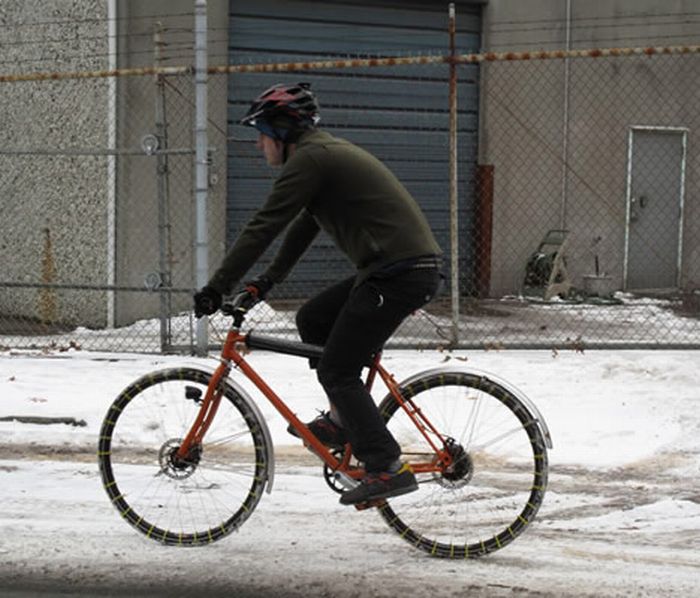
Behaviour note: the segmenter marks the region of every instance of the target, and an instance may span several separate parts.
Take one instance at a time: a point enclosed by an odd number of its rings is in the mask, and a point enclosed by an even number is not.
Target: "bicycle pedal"
[[[354,505],[356,510],[360,511],[365,510],[370,508],[381,507],[386,504],[386,499],[375,499],[362,503],[358,503]]]

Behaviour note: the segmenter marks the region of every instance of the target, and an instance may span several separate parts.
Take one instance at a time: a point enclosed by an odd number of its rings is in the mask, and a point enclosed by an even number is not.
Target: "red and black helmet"
[[[298,83],[293,85],[277,84],[265,91],[253,101],[246,115],[237,122],[241,124],[255,127],[263,133],[283,141],[287,140],[289,132],[302,130],[313,126],[320,120],[318,103],[309,83]]]

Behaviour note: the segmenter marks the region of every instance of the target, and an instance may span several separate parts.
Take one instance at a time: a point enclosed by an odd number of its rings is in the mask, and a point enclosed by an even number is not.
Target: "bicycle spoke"
[[[482,451],[488,447],[496,444],[509,437],[522,433],[522,426],[518,426],[504,432],[493,438],[487,441],[483,442],[479,444],[474,444],[468,445],[468,448],[473,451],[476,452]]]
[[[546,449],[539,427],[524,425],[532,420],[526,409],[511,393],[482,376],[451,372],[418,379],[405,391],[414,407],[420,410],[446,441],[444,449],[452,458],[448,467],[438,466],[432,473],[417,473],[419,490],[393,500],[380,508],[380,512],[389,525],[412,544],[436,556],[462,558],[482,555],[505,546],[524,530],[541,503],[546,482]],[[402,446],[403,459],[415,464],[437,463],[436,454],[429,450],[424,437],[390,395],[379,408],[388,420],[388,426]]]
[[[214,440],[207,439],[205,446],[214,446],[222,444],[233,441],[238,439],[247,437],[251,433],[247,430],[240,430],[242,431]]]
[[[134,527],[151,538],[170,544],[201,544],[213,541],[231,532],[246,519],[259,500],[266,478],[264,472],[267,462],[261,424],[242,398],[226,387],[211,427],[202,446],[194,448],[187,460],[176,459],[175,454],[197,416],[201,404],[189,398],[192,388],[198,388],[201,396],[205,395],[209,377],[208,373],[187,369],[173,369],[150,375],[136,382],[117,398],[101,430],[100,466],[106,489],[116,507]]]
[[[471,445],[475,431],[478,418],[479,412],[482,402],[482,396],[480,395],[473,403],[472,408],[472,412],[469,418],[469,424],[465,430],[459,438],[459,442],[466,444],[467,446]],[[469,435],[465,442],[464,436],[466,433],[468,429]]]

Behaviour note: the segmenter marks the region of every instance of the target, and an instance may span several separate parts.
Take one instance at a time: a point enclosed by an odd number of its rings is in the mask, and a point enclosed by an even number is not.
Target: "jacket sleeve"
[[[321,177],[317,164],[304,152],[297,152],[291,156],[274,185],[272,191],[264,204],[247,224],[225,257],[221,265],[210,279],[208,285],[225,295],[230,293],[232,289],[255,263],[274,240],[318,194],[321,183]]]
[[[290,225],[283,241],[274,259],[264,274],[275,283],[283,281],[297,262],[308,248],[321,229],[309,210],[304,209]]]

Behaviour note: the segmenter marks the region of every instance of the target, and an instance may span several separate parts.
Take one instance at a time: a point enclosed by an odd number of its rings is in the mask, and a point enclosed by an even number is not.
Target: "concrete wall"
[[[104,155],[109,146],[109,93],[115,80],[91,79],[2,84],[3,153],[0,157],[0,281],[40,283],[116,285],[143,288],[146,275],[160,272],[159,256],[160,234],[169,236],[168,262],[175,287],[194,287],[193,261],[194,193],[192,152],[168,158],[167,227],[159,230],[157,168],[164,166],[153,157],[139,155],[143,136],[156,133],[156,85],[152,75],[116,79],[116,145],[121,154],[113,161]],[[0,34],[3,50],[2,73],[53,72],[108,69],[108,1],[60,0],[49,2],[0,2],[0,18],[5,26]],[[101,327],[109,324],[112,306],[116,325],[159,314],[159,296],[135,292],[116,292],[112,298],[104,291],[0,288],[0,314],[62,324]],[[190,0],[149,1],[117,0],[118,68],[152,66],[155,60],[154,28],[158,22],[163,31],[162,62],[163,66],[193,65],[194,3]],[[210,200],[211,263],[216,266],[224,252],[225,169],[226,161],[226,76],[222,76],[210,83],[210,144],[214,149],[212,170],[216,180]],[[193,150],[194,96],[191,74],[169,81],[164,90],[169,147]],[[210,64],[227,63],[228,0],[208,1]],[[172,309],[190,308],[190,295],[175,296]],[[109,249],[108,221],[115,217],[114,256]],[[116,192],[116,211],[110,216],[110,192]]]
[[[563,60],[485,64],[482,69],[482,110],[480,162],[495,165],[494,219],[491,294],[497,296],[518,292],[527,258],[550,227],[572,230],[566,259],[575,284],[581,288],[584,275],[593,273],[593,253],[598,254],[604,269],[613,277],[617,289],[623,287],[626,212],[628,134],[631,126],[647,125],[691,128],[686,176],[686,205],[682,273],[682,286],[691,287],[700,285],[700,208],[698,204],[700,167],[696,129],[698,125],[698,56],[670,58],[573,59],[566,64]],[[484,49],[492,51],[523,51],[565,49],[570,48],[661,46],[697,43],[697,23],[686,15],[700,13],[700,0],[657,2],[650,0],[571,0],[568,28],[566,0],[490,0],[484,14]]]
[[[0,160],[0,281],[32,283],[104,283],[106,274],[106,183],[106,162],[104,157],[72,155],[70,150],[104,148],[108,142],[105,115],[108,86],[106,80],[0,83],[0,127],[3,139]],[[13,74],[106,68],[107,51],[106,1],[62,0],[48,3],[38,0],[0,2],[2,74]],[[0,288],[0,315],[38,319],[48,323],[78,321],[90,324],[104,322],[106,310],[104,294],[9,288]]]
[[[172,284],[179,288],[194,288],[194,154],[168,156],[166,229],[159,228],[159,203],[164,195],[158,191],[158,160],[152,156],[123,157],[120,161],[117,196],[117,285],[143,287],[146,276],[160,271],[160,243],[167,238],[167,253]],[[149,1],[121,0],[118,5],[120,20],[120,68],[154,65],[154,28],[158,22],[162,30],[162,66],[193,65],[194,3],[190,0]],[[224,249],[227,87],[225,75],[211,79],[208,89],[209,107],[209,145],[215,149],[212,155],[212,182],[209,199],[210,260],[212,271],[221,259]],[[119,80],[119,138],[121,146],[139,148],[145,134],[156,134],[156,105],[158,90],[154,77],[125,77]],[[194,149],[194,93],[193,76],[167,78],[164,89],[168,145],[170,149]],[[228,1],[208,1],[209,42],[209,65],[227,64]],[[117,293],[116,302],[116,325],[127,324],[137,319],[157,316],[160,301],[156,294]],[[173,295],[173,310],[190,309],[191,295]]]
[[[598,248],[604,268],[622,285],[625,225],[628,128],[641,124],[689,128],[682,282],[686,286],[700,285],[700,174],[697,107],[700,103],[697,59],[570,60],[568,78],[564,61],[486,64],[482,70],[480,163],[495,165],[494,223],[491,292],[495,295],[517,292],[526,260],[548,228],[566,227],[573,231],[567,258],[576,284],[591,271],[591,239],[602,237]],[[3,153],[0,157],[0,281],[106,284],[113,266],[118,285],[143,286],[146,275],[159,271],[157,160],[146,156],[121,156],[117,162],[116,260],[108,265],[109,160],[104,156],[76,155],[75,150],[108,148],[108,80],[90,80],[2,84]],[[700,0],[673,0],[662,3],[651,0],[571,0],[569,29],[566,0],[490,0],[484,12],[484,49],[498,51],[566,48],[579,48],[697,43],[697,20],[682,15],[700,14]],[[107,69],[107,0],[27,1],[0,2],[2,73]],[[164,30],[163,60],[166,65],[192,64],[193,8],[192,0],[118,0],[119,67],[152,65],[154,60],[153,27],[158,20]],[[106,292],[0,289],[0,314],[104,327],[109,305]],[[193,287],[193,154],[168,158],[170,262],[175,287]],[[210,195],[210,269],[219,263],[225,248],[227,81],[222,75],[209,84],[210,135],[216,179]],[[152,76],[118,79],[117,146],[138,152],[144,135],[155,132],[156,85]],[[193,85],[190,77],[167,81],[166,107],[169,147],[193,148]],[[209,1],[210,65],[227,63],[228,0]],[[158,297],[131,292],[115,294],[116,324],[158,314]],[[188,309],[191,299],[183,294],[174,301],[173,309]],[[567,139],[567,168],[562,167]]]

